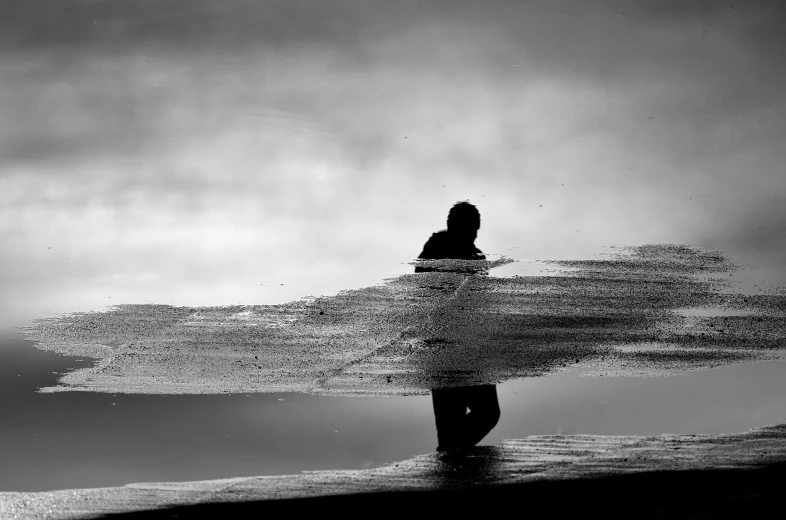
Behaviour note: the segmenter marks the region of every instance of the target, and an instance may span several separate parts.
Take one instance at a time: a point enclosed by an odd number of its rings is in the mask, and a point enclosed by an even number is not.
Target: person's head
[[[448,232],[455,235],[465,237],[474,241],[477,236],[477,232],[480,227],[480,215],[476,207],[468,202],[458,202],[450,209],[447,220],[447,224]]]

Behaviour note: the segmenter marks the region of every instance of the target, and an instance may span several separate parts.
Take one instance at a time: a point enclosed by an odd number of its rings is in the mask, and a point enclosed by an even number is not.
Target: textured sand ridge
[[[150,518],[160,508],[160,518],[247,518],[267,512],[290,514],[298,508],[313,513],[316,504],[292,500],[335,496],[338,500],[323,505],[328,510],[358,511],[359,505],[374,512],[404,509],[411,514],[433,506],[461,513],[469,508],[488,511],[490,503],[499,508],[527,506],[529,510],[549,512],[554,517],[573,517],[588,511],[614,513],[616,518],[741,518],[758,517],[774,504],[774,511],[782,512],[780,479],[786,457],[784,438],[785,425],[760,428],[746,433],[727,435],[665,435],[653,437],[617,436],[535,436],[524,439],[503,441],[500,445],[477,447],[460,456],[429,454],[370,470],[305,472],[297,475],[224,479],[210,481],[132,484],[120,487],[28,493],[0,492],[0,517],[11,519],[59,519],[98,518],[109,513],[140,512],[140,518]],[[612,483],[600,477],[617,476]],[[759,476],[755,469],[771,471]]]
[[[511,378],[545,374],[573,366],[593,367],[596,376],[660,374],[679,369],[699,369],[741,361],[786,358],[786,293],[780,288],[761,295],[735,294],[725,280],[737,268],[721,254],[678,245],[649,245],[619,249],[602,260],[547,261],[564,271],[554,276],[492,277],[487,270],[511,261],[421,261],[437,271],[399,276],[373,287],[279,305],[212,307],[175,307],[163,305],[121,305],[104,312],[81,313],[39,320],[24,331],[41,349],[97,359],[96,366],[65,374],[56,386],[42,391],[80,390],[118,393],[202,393],[299,391],[324,394],[391,395],[423,393],[435,387],[501,382]],[[680,308],[707,307],[741,310],[740,316],[681,316]]]

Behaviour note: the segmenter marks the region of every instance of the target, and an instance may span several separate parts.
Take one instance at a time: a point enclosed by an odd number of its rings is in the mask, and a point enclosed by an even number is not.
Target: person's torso
[[[426,260],[454,259],[461,260],[485,260],[485,255],[471,242],[463,241],[454,239],[447,231],[443,230],[433,234],[425,244],[422,252],[418,258]],[[436,270],[426,267],[417,267],[415,272],[426,272]]]

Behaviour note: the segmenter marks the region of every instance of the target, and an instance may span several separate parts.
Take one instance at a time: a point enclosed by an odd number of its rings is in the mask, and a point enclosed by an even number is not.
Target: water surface
[[[90,362],[40,351],[11,332],[5,332],[0,347],[0,407],[5,411],[0,427],[0,490],[28,491],[121,485],[141,481],[181,481],[245,476],[289,474],[304,470],[369,468],[435,450],[436,437],[430,396],[375,398],[314,396],[305,394],[199,395],[117,395],[82,392],[35,394],[37,387],[53,385],[56,375],[74,367],[87,366]],[[745,363],[709,370],[683,373],[670,377],[632,378],[583,378],[580,371],[568,371],[549,376],[509,381],[497,386],[503,418],[481,444],[492,444],[504,439],[546,434],[607,434],[714,433],[737,432],[781,420],[786,414],[786,362]]]

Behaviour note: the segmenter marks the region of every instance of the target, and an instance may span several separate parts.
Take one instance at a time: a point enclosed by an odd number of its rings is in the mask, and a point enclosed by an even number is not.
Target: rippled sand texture
[[[122,305],[105,312],[75,314],[37,321],[25,332],[41,349],[99,359],[94,367],[66,374],[57,386],[42,391],[76,390],[136,393],[200,393],[293,391],[371,395],[421,394],[434,387],[500,382],[509,378],[547,374],[571,366],[595,367],[594,376],[663,374],[676,369],[699,369],[742,361],[786,358],[786,293],[779,287],[759,295],[736,294],[725,280],[737,268],[720,254],[677,245],[650,245],[619,249],[603,260],[548,261],[565,270],[558,275],[496,278],[480,272],[507,262],[426,261],[438,271],[400,276],[378,286],[273,306],[175,307],[160,305]],[[740,310],[742,314],[717,317],[685,316],[677,311],[695,306]]]
[[[586,515],[588,510],[602,513],[604,518],[778,518],[782,510],[780,483],[785,473],[784,428],[783,424],[731,435],[663,435],[655,437],[565,436],[534,436],[518,440],[507,440],[496,446],[477,447],[460,456],[427,454],[376,469],[305,472],[296,475],[252,477],[192,482],[140,483],[119,487],[29,493],[0,492],[0,515],[4,518],[93,518],[108,514],[138,512],[116,518],[198,518],[213,517],[246,518],[266,513],[312,512],[317,508],[336,510],[374,510],[415,512],[437,510],[459,516],[467,512],[488,513],[490,504],[503,510],[522,506],[523,497],[538,497],[525,503],[526,508],[560,518]],[[315,502],[316,497],[334,497],[331,501]]]

